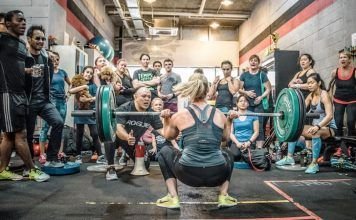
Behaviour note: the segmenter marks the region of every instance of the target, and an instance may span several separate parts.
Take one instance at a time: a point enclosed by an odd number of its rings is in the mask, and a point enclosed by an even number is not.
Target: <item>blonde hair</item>
[[[188,82],[178,84],[173,90],[174,90],[174,92],[183,97],[189,97],[191,101],[196,101],[200,99],[204,99],[205,98],[207,94],[209,89],[208,82],[207,78],[202,74],[198,73],[194,73],[194,74],[190,76]]]

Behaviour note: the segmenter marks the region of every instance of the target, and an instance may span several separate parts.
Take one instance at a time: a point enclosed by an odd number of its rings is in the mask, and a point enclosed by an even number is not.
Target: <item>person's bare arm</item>
[[[81,96],[79,99],[80,102],[84,103],[91,102],[95,101],[95,97],[91,97],[89,98],[85,96]]]
[[[234,95],[237,91],[238,93],[239,87],[239,83],[237,79],[230,78],[232,79],[227,81],[228,85],[229,92]]]
[[[325,109],[325,114],[326,114],[324,118],[319,124],[320,127],[324,127],[328,125],[333,118],[333,106],[330,98],[327,92],[326,91],[322,91],[321,96],[321,101],[324,105]]]
[[[252,143],[256,141],[256,140],[259,135],[259,121],[257,120],[256,119],[253,123],[253,134],[250,139],[250,140]]]
[[[169,117],[167,116],[162,118],[164,118],[163,126],[164,124],[162,131],[163,136],[168,140],[173,140],[179,135],[179,131],[176,124],[177,116],[179,117],[179,113],[177,113]],[[164,115],[164,112],[168,112],[168,110],[163,110],[161,113],[161,117],[163,113]]]
[[[71,94],[74,94],[79,92],[85,89],[88,89],[89,88],[88,85],[83,85],[73,88],[72,88],[67,91]]]
[[[133,132],[131,129],[130,133],[127,133],[124,127],[125,126],[121,124],[117,124],[116,134],[119,138],[120,139],[124,141],[127,141],[128,145],[132,146],[133,145],[135,144],[135,140],[136,142],[134,135],[133,137]]]
[[[160,81],[159,77],[154,77],[152,80],[148,81],[140,81],[136,79],[135,79],[132,81],[133,85],[134,88],[137,89],[141,87],[157,86],[160,82]]]

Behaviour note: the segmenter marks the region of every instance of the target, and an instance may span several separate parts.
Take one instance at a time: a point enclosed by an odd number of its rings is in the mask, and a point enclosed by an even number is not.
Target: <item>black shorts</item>
[[[28,103],[27,98],[25,94],[2,93],[0,93],[0,114],[1,130],[4,132],[17,132],[25,129],[26,127],[26,122],[25,118],[27,113],[28,107]]]

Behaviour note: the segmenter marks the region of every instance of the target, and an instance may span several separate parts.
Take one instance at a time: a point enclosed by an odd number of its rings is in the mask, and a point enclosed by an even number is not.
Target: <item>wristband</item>
[[[314,125],[318,127],[318,130],[322,129],[321,128],[321,126],[319,125]]]
[[[252,144],[252,141],[250,140],[247,141],[251,143],[249,144]]]

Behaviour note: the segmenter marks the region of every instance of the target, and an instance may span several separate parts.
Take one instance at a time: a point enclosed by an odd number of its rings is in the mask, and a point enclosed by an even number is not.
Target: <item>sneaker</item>
[[[35,169],[31,169],[31,171],[29,173],[29,179],[34,180],[37,182],[43,182],[49,179],[50,177],[50,176],[39,169],[37,168],[33,168]]]
[[[117,180],[118,178],[116,171],[114,167],[110,166],[107,171],[106,176],[106,180],[110,181],[113,180]]]
[[[97,158],[96,163],[101,164],[107,164],[107,159],[106,161],[105,155],[101,155]]]
[[[97,161],[98,159],[98,155],[99,154],[96,153],[92,154],[91,159],[93,161]]]
[[[318,164],[314,163],[311,163],[305,171],[305,173],[310,174],[314,174],[318,172],[319,172],[319,168]]]
[[[157,200],[156,203],[157,206],[167,208],[173,209],[177,209],[180,208],[180,202],[178,197],[179,196],[173,197],[169,194],[168,194],[162,198]]]
[[[46,167],[56,168],[60,168],[64,167],[64,164],[62,162],[54,161],[48,161],[43,165]]]
[[[0,180],[11,180],[15,181],[22,180],[23,178],[23,176],[17,174],[7,170],[3,170],[5,171],[0,172]]]
[[[229,207],[231,207],[237,205],[237,199],[236,199],[232,197],[227,194],[225,195],[219,195],[218,200],[218,208]]]
[[[295,162],[293,158],[291,157],[287,156],[282,159],[276,162],[275,164],[278,166],[291,165],[295,165]]]
[[[46,154],[41,154],[39,157],[39,163],[43,165],[44,164],[47,162],[46,159]]]
[[[75,163],[82,164],[82,156],[81,155],[77,155],[75,158]]]

